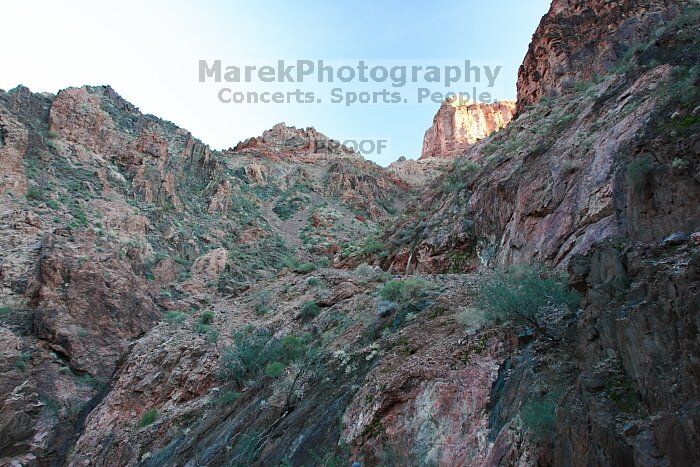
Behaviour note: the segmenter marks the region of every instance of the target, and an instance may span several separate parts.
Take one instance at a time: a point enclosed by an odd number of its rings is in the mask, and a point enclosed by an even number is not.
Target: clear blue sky
[[[334,138],[388,138],[391,152],[371,157],[383,166],[402,155],[413,158],[419,156],[424,131],[429,127],[438,104],[345,106],[341,105],[251,105],[222,104],[216,97],[219,86],[197,82],[198,60],[219,58],[228,65],[240,65],[272,59],[357,59],[427,63],[458,59],[484,60],[503,65],[497,99],[514,99],[517,71],[537,24],[549,5],[549,0],[465,0],[356,2],[298,1],[125,1],[119,2],[79,1],[65,2],[24,0],[4,2],[0,23],[0,40],[4,45],[0,88],[7,90],[21,83],[36,91],[55,92],[64,87],[86,84],[109,84],[141,110],[175,122],[215,148],[227,148],[282,121],[295,126],[312,126]]]

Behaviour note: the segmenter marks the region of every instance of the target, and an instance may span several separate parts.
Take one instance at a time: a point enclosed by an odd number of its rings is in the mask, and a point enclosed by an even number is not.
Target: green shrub
[[[286,366],[294,362],[306,360],[313,356],[316,352],[310,347],[308,335],[297,336],[293,335],[288,335],[280,339],[272,338],[266,335],[258,335],[252,327],[247,327],[233,334],[234,346],[225,348],[221,360],[221,377],[226,380],[231,380],[242,387],[247,379],[255,379],[268,369],[273,372],[278,369],[278,365],[268,366],[272,363],[282,364],[282,372]]]
[[[628,164],[626,172],[627,178],[632,187],[637,191],[641,191],[648,182],[653,171],[653,159],[649,154],[645,154],[634,159]]]
[[[361,249],[361,254],[365,256],[375,255],[382,256],[386,256],[387,254],[386,246],[380,241],[376,239],[372,238],[367,238],[363,243]]]
[[[41,201],[43,198],[43,191],[37,187],[31,186],[27,189],[26,197],[28,200],[37,201]]]
[[[383,285],[379,291],[379,295],[386,300],[395,302],[401,305],[410,303],[425,299],[428,294],[436,288],[435,285],[421,278],[411,278],[403,280],[392,280]]]
[[[572,310],[579,305],[579,295],[574,291],[569,290],[564,275],[546,271],[540,267],[526,266],[518,266],[508,269],[495,271],[482,277],[477,285],[477,304],[488,313],[490,318],[497,321],[508,320],[514,320],[518,322],[527,322],[546,335],[544,329],[539,325],[538,315],[549,307],[567,307]]]
[[[169,324],[178,325],[182,323],[187,317],[187,314],[185,313],[175,311],[171,311],[166,314],[165,319]]]
[[[60,204],[54,200],[52,199],[50,199],[46,201],[46,204],[50,209],[55,210],[59,209],[60,208]]]
[[[195,327],[197,333],[204,336],[206,341],[212,343],[217,342],[219,334],[218,330],[211,325],[201,323],[197,323],[196,328]]]
[[[316,270],[316,265],[310,262],[302,263],[298,260],[294,258],[288,257],[283,258],[283,264],[288,268],[297,273],[303,274],[307,274]]]
[[[311,286],[312,287],[318,287],[322,285],[322,283],[320,279],[316,277],[312,277],[307,280],[307,285]]]
[[[297,268],[295,268],[295,272],[297,272],[303,274],[307,274],[316,270],[316,266],[312,263],[309,262],[305,263],[299,264]]]
[[[139,423],[139,427],[144,427],[149,425],[155,422],[158,417],[158,411],[154,408],[153,408],[146,411],[141,417]]]
[[[255,306],[255,310],[258,314],[263,315],[273,311],[270,305],[272,301],[272,297],[270,292],[266,290],[261,290],[263,291],[258,292],[255,297],[256,301]]]
[[[392,280],[384,284],[379,290],[379,294],[385,301],[384,308],[393,306],[390,304],[395,304],[396,311],[387,314],[393,316],[390,326],[395,329],[412,319],[420,312],[427,308],[432,303],[432,298],[437,289],[435,285],[421,278],[411,278],[403,280]]]
[[[22,372],[26,371],[28,368],[28,364],[29,362],[31,357],[29,353],[24,352],[23,351],[15,362],[15,368]]]
[[[577,162],[569,160],[565,160],[561,165],[561,169],[564,174],[570,174],[580,169],[580,165]]]
[[[307,301],[302,304],[301,309],[301,314],[303,318],[309,319],[314,317],[318,315],[320,310],[317,304],[313,301]]]
[[[273,378],[277,378],[281,376],[284,372],[285,368],[284,364],[280,362],[271,362],[266,365],[265,369],[265,373],[269,376]]]
[[[559,392],[552,391],[542,396],[531,396],[521,407],[519,412],[524,427],[536,438],[540,439],[546,437],[551,431],[554,426],[557,404],[561,395]]]
[[[209,325],[213,323],[214,316],[213,312],[209,311],[205,311],[200,315],[199,322],[200,324]]]

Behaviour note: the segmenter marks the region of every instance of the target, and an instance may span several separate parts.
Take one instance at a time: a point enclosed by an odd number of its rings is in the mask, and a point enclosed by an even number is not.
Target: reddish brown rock
[[[153,302],[152,295],[144,279],[137,277],[127,263],[115,257],[114,252],[96,252],[91,235],[84,235],[82,242],[73,243],[59,236],[48,237],[44,242],[36,279],[31,285],[32,304],[36,307],[33,325],[36,336],[45,341],[52,350],[66,358],[75,370],[89,373],[94,376],[108,377],[114,369],[117,359],[126,347],[127,341],[141,335],[159,319],[160,313]]]
[[[27,190],[27,183],[23,164],[22,160],[27,150],[28,140],[28,132],[22,124],[0,105],[0,166],[2,169],[0,172],[0,194],[7,192],[17,195],[24,195]]]
[[[548,12],[542,19],[533,37],[524,61],[519,70],[517,88],[517,112],[522,113],[526,106],[536,103],[541,97],[570,92],[576,84],[590,81],[597,76],[603,76],[616,66],[620,60],[634,44],[646,41],[650,34],[665,20],[677,13],[681,2],[674,0],[659,1],[655,0],[554,0]]]
[[[509,124],[515,111],[515,103],[511,101],[503,101],[492,104],[473,103],[463,104],[456,100],[446,100],[441,106],[434,118],[432,126],[425,133],[420,160],[432,157],[448,157],[455,156],[463,152],[466,148]]]

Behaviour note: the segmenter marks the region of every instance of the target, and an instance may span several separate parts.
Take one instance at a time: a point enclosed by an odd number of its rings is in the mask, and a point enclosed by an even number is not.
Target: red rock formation
[[[492,104],[471,103],[466,105],[453,100],[446,100],[441,106],[433,120],[433,125],[426,132],[424,138],[421,159],[432,157],[449,157],[457,155],[479,140],[504,127],[510,122],[515,110],[515,103],[511,101],[503,101]]]
[[[0,107],[0,167],[2,167],[2,172],[0,172],[0,194],[8,191],[16,195],[22,195],[27,191],[26,180],[22,159],[26,153],[28,141],[28,133],[24,126],[19,122],[8,112]]]
[[[629,49],[650,35],[662,21],[677,12],[679,2],[675,0],[554,0],[549,11],[542,19],[533,37],[524,61],[519,70],[517,86],[518,93],[517,112],[521,113],[526,106],[538,102],[543,95],[558,95],[572,89],[576,83],[591,81],[596,75],[602,76],[616,66]]]

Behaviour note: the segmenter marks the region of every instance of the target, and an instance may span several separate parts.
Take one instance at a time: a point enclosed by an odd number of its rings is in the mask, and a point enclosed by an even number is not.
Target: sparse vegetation
[[[178,325],[182,323],[187,317],[187,314],[185,313],[174,311],[170,311],[172,312],[168,312],[165,316],[165,320],[170,324],[174,325]]]
[[[143,413],[139,421],[139,427],[144,427],[150,425],[156,421],[158,417],[158,411],[154,408],[152,408]]]
[[[29,365],[28,365],[31,358],[30,354],[26,352],[22,352],[15,362],[15,366],[19,371],[23,372],[27,370]]]
[[[322,285],[322,283],[320,279],[316,277],[312,277],[307,280],[307,285],[309,285],[311,287],[318,287]]]
[[[281,375],[285,368],[292,363],[310,360],[317,353],[310,345],[310,337],[306,335],[297,336],[293,335],[288,335],[280,339],[273,338],[268,335],[258,333],[251,326],[237,332],[233,336],[234,346],[225,348],[221,360],[221,375],[224,380],[232,381],[241,388],[249,380],[255,380],[265,372],[268,376],[275,377]]]
[[[316,264],[309,262],[303,263],[298,260],[294,258],[289,257],[285,257],[283,260],[284,265],[288,268],[297,273],[302,274],[307,274],[312,272],[316,270]]]
[[[319,308],[317,304],[313,301],[308,301],[303,303],[300,309],[301,315],[304,319],[311,319],[319,314]]]
[[[518,266],[508,269],[498,270],[484,276],[478,285],[477,302],[480,307],[487,312],[489,319],[496,321],[503,321],[510,320],[531,325],[543,334],[549,335],[540,323],[541,314],[555,307],[566,307],[573,310],[579,304],[579,295],[574,291],[569,290],[564,276],[535,266]]]
[[[213,312],[209,311],[206,311],[201,314],[199,319],[199,323],[205,325],[209,325],[213,323],[214,316]]]
[[[537,439],[543,439],[550,433],[554,425],[556,414],[556,410],[558,402],[561,397],[561,393],[557,391],[551,391],[542,396],[532,395],[521,407],[519,413],[524,427]]]
[[[403,280],[392,280],[383,285],[379,291],[379,295],[386,300],[394,302],[403,305],[414,303],[423,300],[428,296],[430,292],[435,290],[435,285],[421,278],[410,278]]]
[[[421,278],[411,278],[403,280],[392,280],[386,283],[380,288],[379,293],[380,297],[385,300],[385,307],[389,307],[393,302],[398,310],[392,314],[393,316],[390,326],[395,329],[414,318],[416,314],[424,310],[431,304],[433,295],[437,291],[437,287],[433,284]]]
[[[653,172],[653,159],[648,153],[635,158],[628,164],[626,172],[627,178],[631,186],[637,191],[641,191],[646,185],[648,183]]]

